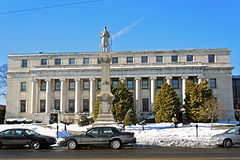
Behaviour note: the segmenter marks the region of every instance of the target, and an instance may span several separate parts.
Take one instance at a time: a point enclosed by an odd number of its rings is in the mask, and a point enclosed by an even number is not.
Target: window
[[[83,64],[89,64],[89,58],[83,58]]]
[[[99,79],[97,84],[97,88],[100,89],[101,89],[101,79]]]
[[[156,58],[156,62],[160,63],[163,62],[163,56],[157,56]]]
[[[21,91],[26,91],[26,82],[21,82]]]
[[[75,58],[69,58],[69,65],[75,65]]]
[[[12,136],[13,135],[13,131],[15,130],[7,130],[3,132],[2,135],[7,136]]]
[[[42,91],[46,91],[46,81],[45,80],[41,80],[40,83],[40,90]]]
[[[20,112],[26,112],[26,100],[21,100],[20,103]]]
[[[110,128],[102,128],[102,134],[107,135],[113,135],[112,129]]]
[[[148,89],[148,79],[147,78],[143,78],[142,81],[142,89]]]
[[[133,63],[133,57],[127,57],[127,63]]]
[[[27,59],[23,59],[22,62],[22,67],[28,67],[28,60]]]
[[[119,87],[118,86],[118,79],[113,79],[112,82],[112,86],[115,88]]]
[[[193,55],[187,55],[187,62],[192,62],[193,60]]]
[[[83,99],[83,112],[89,112],[89,99]]]
[[[215,78],[211,78],[210,81],[210,88],[216,88],[216,79]]]
[[[75,90],[75,83],[74,79],[69,79],[69,90]]]
[[[175,89],[179,88],[179,79],[177,78],[173,78],[172,85],[173,88]]]
[[[54,102],[54,109],[56,110],[60,110],[60,100],[59,99],[55,99]]]
[[[149,99],[147,98],[142,98],[142,102],[143,112],[148,112],[149,110]]]
[[[101,60],[98,58],[97,61],[98,59],[98,64],[102,64]]]
[[[117,64],[118,62],[118,57],[112,57],[112,62],[113,64]]]
[[[133,80],[129,80],[128,78],[127,83],[127,88],[129,89],[133,89]]]
[[[56,79],[55,82],[55,91],[60,91],[61,89],[61,81],[58,79]]]
[[[75,100],[73,99],[69,99],[69,111],[70,113],[74,113],[75,111]]]
[[[211,63],[215,63],[215,55],[208,55],[208,62]]]
[[[59,58],[55,59],[55,65],[61,65],[61,60],[62,59]]]
[[[40,100],[40,112],[45,112],[46,105],[46,101],[44,100]]]
[[[47,59],[41,59],[41,65],[47,65]]]
[[[161,87],[163,84],[163,78],[158,78],[157,81],[157,88],[161,88]]]
[[[84,90],[88,90],[90,87],[90,85],[89,80],[83,80],[83,88]]]
[[[176,56],[172,56],[171,59],[172,62],[178,62],[178,56],[174,55]]]
[[[148,57],[146,56],[142,56],[141,58],[141,62],[144,63],[148,63]]]
[[[25,134],[23,130],[17,129],[16,131],[15,129],[15,132],[14,136],[24,136]]]

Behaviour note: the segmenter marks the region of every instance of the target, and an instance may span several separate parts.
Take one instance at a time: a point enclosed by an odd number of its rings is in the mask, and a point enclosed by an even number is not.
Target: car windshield
[[[238,128],[232,128],[230,129],[224,133],[231,134],[232,134],[236,132],[237,130],[238,132]]]
[[[29,135],[37,135],[39,134],[31,130],[25,130],[25,132]]]

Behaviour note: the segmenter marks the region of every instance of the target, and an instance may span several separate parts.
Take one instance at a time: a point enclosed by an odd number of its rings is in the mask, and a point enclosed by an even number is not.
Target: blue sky
[[[112,35],[122,30],[126,31],[115,37],[112,42],[112,51],[151,50],[174,49],[201,48],[229,48],[232,50],[231,55],[231,63],[234,68],[233,74],[240,74],[240,58],[239,54],[240,48],[239,42],[240,36],[240,0],[101,0],[94,2],[75,5],[23,12],[19,12],[11,14],[1,14],[4,12],[43,7],[79,2],[85,2],[89,0],[49,0],[45,1],[35,0],[0,0],[0,54],[0,65],[7,63],[7,55],[19,53],[58,52],[96,52],[100,51],[99,45],[100,41],[99,35],[106,24]],[[0,103],[4,101],[0,99]]]

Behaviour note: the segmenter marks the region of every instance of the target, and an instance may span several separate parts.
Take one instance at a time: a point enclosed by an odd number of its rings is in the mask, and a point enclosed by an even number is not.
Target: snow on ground
[[[171,146],[182,146],[182,147],[186,146],[197,147],[195,146],[203,147],[210,146],[214,145],[210,138],[216,134],[222,133],[227,130],[222,127],[214,127],[212,130],[209,123],[201,123],[197,124],[198,126],[198,137],[196,137],[196,124],[191,124],[186,126],[181,124],[180,123],[178,128],[174,128],[174,125],[171,123],[158,123],[154,124],[150,124],[144,125],[144,131],[142,125],[129,126],[125,128],[125,131],[134,132],[137,139],[137,145],[148,145]],[[56,131],[57,125],[59,126],[59,132],[58,137],[61,137],[69,135],[69,132],[64,131],[65,125],[63,124],[54,124],[50,125],[36,124],[8,124],[0,125],[0,131],[11,128],[24,128],[31,129],[35,131],[40,134],[52,136],[57,137]],[[79,132],[85,131],[92,126],[79,127],[79,126],[75,124],[66,126],[68,131],[81,131]],[[226,126],[226,124],[219,123],[215,123],[214,126],[222,126],[222,125]]]

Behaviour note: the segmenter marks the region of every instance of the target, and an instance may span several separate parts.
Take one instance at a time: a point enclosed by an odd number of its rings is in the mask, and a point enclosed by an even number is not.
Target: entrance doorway
[[[51,124],[56,123],[58,123],[58,114],[54,113],[53,113],[51,114],[50,115],[50,119],[49,123]]]

